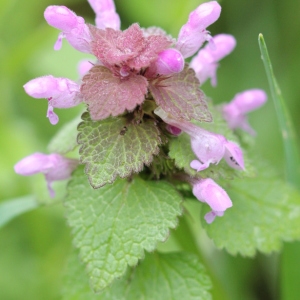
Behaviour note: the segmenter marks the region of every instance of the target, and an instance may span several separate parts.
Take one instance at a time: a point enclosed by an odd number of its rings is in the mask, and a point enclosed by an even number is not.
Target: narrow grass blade
[[[279,87],[275,78],[265,42],[262,34],[260,34],[258,39],[260,48],[270,87],[279,123],[282,133],[285,157],[286,173],[286,178],[288,182],[294,185],[298,188],[300,188],[300,150],[295,130],[292,123],[291,118],[286,106]],[[281,296],[280,299],[285,300],[294,300],[299,299],[300,291],[299,279],[300,277],[300,270],[298,264],[299,261],[300,245],[299,241],[294,243],[285,245],[283,249],[281,258],[280,291]]]
[[[291,118],[286,106],[279,87],[275,78],[266,45],[262,34],[260,34],[258,39],[261,53],[269,83],[273,100],[277,114],[278,121],[281,129],[284,147],[285,158],[286,168],[286,175],[287,181],[293,184],[299,188],[300,184],[300,150],[295,130],[292,123]]]

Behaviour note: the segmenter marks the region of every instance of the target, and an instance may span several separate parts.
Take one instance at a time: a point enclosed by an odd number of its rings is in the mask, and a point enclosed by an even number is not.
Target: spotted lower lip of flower
[[[155,109],[154,113],[160,117],[164,122],[168,124],[176,127],[180,129],[190,135],[191,141],[191,147],[193,151],[199,160],[193,160],[190,165],[191,167],[199,172],[208,168],[210,164],[218,164],[220,160],[224,157],[227,163],[232,167],[236,169],[244,170],[244,163],[242,151],[238,145],[232,142],[227,140],[224,136],[209,132],[187,121],[183,120],[178,120],[174,118],[169,114],[164,111],[161,107]]]
[[[40,173],[43,173],[47,182],[47,186],[51,197],[55,197],[55,193],[52,187],[52,183],[55,181],[68,179],[73,171],[77,166],[79,162],[75,159],[66,158],[59,154],[54,153],[49,155],[41,153],[34,153],[34,154],[27,156],[17,163],[14,167],[16,173],[25,176],[29,176]]]
[[[51,124],[55,125],[58,121],[58,116],[54,113],[53,108],[67,108],[75,106],[82,102],[82,98],[79,91],[80,87],[77,83],[73,81],[66,78],[56,78],[50,75],[47,76],[39,77],[29,81],[24,86],[26,93],[32,97],[39,99],[44,98],[48,99],[48,107],[47,116]]]
[[[232,207],[232,202],[225,190],[222,188],[211,179],[207,178],[205,179],[201,179],[194,182],[193,187],[193,194],[199,201],[204,202],[208,204],[212,210],[208,213],[204,217],[207,223],[212,223],[216,216],[223,216],[224,212],[229,208]]]
[[[255,135],[255,131],[251,127],[248,122],[247,117],[247,113],[259,108],[267,101],[267,97],[266,93],[262,90],[258,89],[250,89],[252,90],[247,90],[241,93],[236,94],[233,100],[229,103],[223,106],[222,110],[224,119],[227,121],[229,127],[232,129],[240,128],[245,131],[252,135]]]

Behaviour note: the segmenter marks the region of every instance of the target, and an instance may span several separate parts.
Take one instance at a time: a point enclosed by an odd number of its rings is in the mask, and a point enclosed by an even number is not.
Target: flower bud
[[[173,48],[168,49],[164,50],[158,54],[158,58],[156,62],[155,61],[156,67],[156,72],[161,75],[170,75],[174,73],[178,73],[182,71],[184,67],[184,59],[180,52]]]

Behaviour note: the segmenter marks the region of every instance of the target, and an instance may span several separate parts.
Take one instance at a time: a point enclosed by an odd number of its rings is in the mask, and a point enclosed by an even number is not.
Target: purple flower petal
[[[62,34],[60,34],[56,43],[53,49],[58,50],[61,48],[62,38],[66,38],[71,45],[76,49],[82,52],[91,53],[89,44],[91,40],[89,30],[83,18],[78,16],[68,8],[64,6],[48,6],[44,12],[44,16],[48,24],[62,31]]]
[[[243,170],[245,169],[243,156],[241,148],[236,144],[234,142],[228,141],[230,142],[225,143],[225,151],[224,158],[230,167],[241,170]]]
[[[205,218],[208,223],[210,223],[214,220],[215,216],[222,216],[225,210],[232,206],[232,202],[229,197],[225,190],[222,188],[211,179],[207,178],[205,179],[201,179],[196,182],[193,186],[193,193],[198,200],[202,202],[206,202],[212,210],[212,212],[206,214]]]
[[[233,51],[234,47],[235,49],[236,42],[233,36],[226,34],[220,34],[213,37],[212,42],[199,51],[197,55],[192,59],[190,66],[195,71],[196,75],[202,85],[208,78],[211,78],[211,82],[212,86],[216,86],[217,82],[216,76],[216,72],[218,67],[218,61],[219,61]]]
[[[88,0],[89,3],[96,15],[96,26],[100,29],[111,28],[117,30],[121,29],[120,28],[120,24],[121,24],[119,15],[116,12],[115,6],[113,0]]]
[[[156,71],[157,74],[164,75],[170,75],[174,73],[178,73],[182,71],[184,67],[184,59],[179,51],[175,49],[172,48],[164,50],[158,54],[158,58],[155,63]]]
[[[54,181],[68,179],[73,171],[78,165],[78,160],[72,159],[67,158],[55,153],[48,155],[41,153],[35,153],[24,158],[16,164],[14,168],[16,173],[24,176],[28,176],[33,175],[39,173],[43,173],[46,179],[49,192],[51,197],[54,197],[55,194],[52,188],[52,182]]]
[[[210,36],[206,28],[213,23],[218,19],[220,15],[221,9],[220,5],[215,1],[205,3],[201,4],[198,8],[190,13],[188,21],[185,25],[183,25],[179,33],[178,40],[176,45],[176,49],[180,51],[185,59],[189,57],[196,53],[201,46],[205,41],[210,39]]]

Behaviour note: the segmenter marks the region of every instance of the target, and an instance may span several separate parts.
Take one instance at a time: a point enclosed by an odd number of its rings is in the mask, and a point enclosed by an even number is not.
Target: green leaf
[[[10,200],[0,203],[0,227],[4,226],[7,223],[14,218],[22,214],[40,206],[40,204],[35,198],[33,195],[30,195]]]
[[[92,292],[89,287],[87,277],[82,266],[77,261],[75,255],[70,262],[64,290],[64,295],[63,300],[83,300],[88,299],[92,300],[96,299],[103,300],[131,300],[135,299],[176,300],[188,300],[197,299],[210,300],[211,296],[208,291],[211,287],[210,281],[202,265],[196,255],[182,252],[172,253],[163,254],[159,253],[147,254],[144,260],[134,269],[128,269],[125,276],[119,280],[115,280],[113,284],[101,293],[97,295]]]
[[[190,167],[190,162],[193,160],[198,159],[194,153],[191,148],[191,144],[189,135],[183,132],[179,137],[170,138],[170,147],[169,156],[174,159],[177,167],[184,170],[188,174],[192,176],[201,176],[203,179],[208,177],[213,179],[226,178],[226,179],[241,178],[247,176],[254,176],[255,172],[253,167],[247,156],[247,152],[245,150],[243,151],[245,163],[245,171],[242,171],[234,169],[229,166],[223,158],[218,165],[211,164],[209,168],[203,171],[199,172],[196,171]],[[193,123],[200,127],[205,129],[211,132],[223,135],[227,138],[227,140],[235,142],[239,144],[237,137],[234,134],[228,127],[226,122],[223,118],[221,112],[217,108],[213,107],[212,103],[209,103],[209,109],[213,116],[213,123],[202,123],[194,121]]]
[[[299,186],[300,180],[300,153],[299,142],[288,110],[273,72],[273,70],[265,42],[262,33],[259,36],[259,44],[261,53],[268,79],[279,123],[281,129],[284,147],[286,167],[286,172],[288,181],[296,186]]]
[[[237,179],[229,183],[227,187],[223,186],[233,202],[233,207],[227,210],[222,218],[217,218],[211,225],[207,224],[203,221],[204,215],[208,210],[207,205],[202,212],[202,219],[203,225],[208,234],[219,248],[225,248],[232,254],[240,253],[245,256],[254,256],[256,250],[266,253],[277,251],[281,248],[283,241],[289,241],[300,238],[300,195],[298,191],[278,178],[278,175],[269,167],[265,167],[265,170],[259,170],[257,178]]]
[[[131,182],[119,179],[112,185],[107,185],[98,190],[92,190],[81,168],[79,168],[74,174],[68,188],[69,193],[65,201],[68,222],[73,229],[74,243],[80,250],[81,259],[87,266],[87,270],[91,280],[91,284],[94,290],[98,291],[106,287],[117,277],[122,276],[128,265],[135,266],[144,255],[144,251],[154,251],[157,242],[166,240],[169,234],[169,228],[174,228],[177,224],[177,218],[181,213],[181,197],[171,185],[163,181],[145,181],[135,176]]]
[[[78,138],[78,142],[81,146],[80,148],[81,162],[86,164],[85,171],[93,188],[98,188],[108,183],[113,183],[117,176],[124,178],[129,176],[134,172],[140,172],[143,168],[144,164],[149,165],[153,159],[153,155],[158,154],[161,141],[159,135],[159,131],[153,120],[145,120],[138,124],[130,123],[123,117],[109,118],[99,121],[92,121],[88,113],[82,115],[83,122],[78,127],[79,133]]]
[[[73,150],[78,145],[77,142],[77,127],[81,120],[81,119],[80,115],[73,120],[64,125],[56,134],[51,140],[48,146],[48,151],[51,153],[56,153],[65,154]]]

